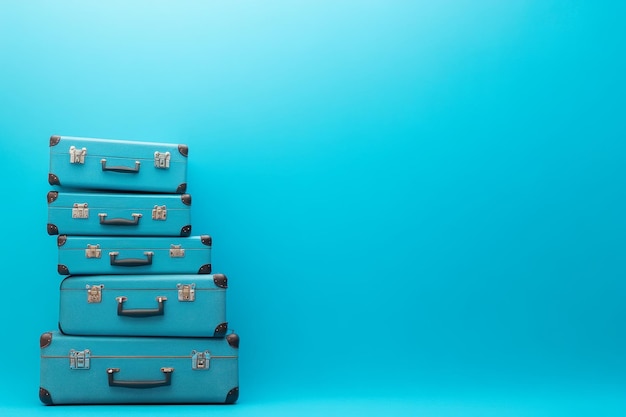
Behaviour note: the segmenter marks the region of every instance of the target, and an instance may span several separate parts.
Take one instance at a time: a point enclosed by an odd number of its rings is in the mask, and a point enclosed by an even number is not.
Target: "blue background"
[[[473,416],[624,415],[626,411],[625,259],[626,241],[626,110],[625,7],[619,2],[575,1],[315,1],[129,2],[3,2],[0,7],[0,130],[4,293],[0,305],[4,334],[0,406],[1,415],[102,415],[119,412],[141,415],[342,415]],[[47,208],[48,137],[53,134],[187,143],[194,232],[213,235],[213,269],[229,276],[228,318],[242,338],[240,365],[241,398],[235,407],[44,407],[38,403],[39,333],[56,328],[60,277],[56,272],[56,240],[46,234]]]

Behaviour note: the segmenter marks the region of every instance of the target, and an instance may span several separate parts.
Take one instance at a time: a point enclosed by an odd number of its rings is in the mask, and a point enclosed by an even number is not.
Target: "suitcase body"
[[[60,295],[59,328],[63,333],[79,336],[165,336],[188,337],[224,337],[227,331],[226,312],[226,300],[227,278],[222,274],[202,274],[198,275],[156,275],[134,276],[130,275],[70,276],[61,282]]]
[[[234,333],[222,338],[169,338],[79,337],[64,335],[58,332],[49,332],[42,335],[40,339],[41,352],[40,361],[40,400],[45,404],[166,403],[234,403],[238,397],[238,355],[239,337]]]
[[[99,236],[103,235],[116,236],[189,236],[191,232],[190,209],[192,197],[188,194],[135,194],[111,193],[66,192],[50,191],[47,196],[48,204],[48,234],[57,234]]]
[[[57,239],[58,249],[58,272],[63,275],[104,274],[194,274],[199,273],[209,274],[211,270],[211,237],[207,235],[188,237],[121,237],[99,236],[75,236],[59,235]]]
[[[50,160],[49,181],[50,185],[59,185],[70,188],[105,190],[138,191],[160,193],[184,193],[186,189],[187,157],[188,148],[184,145],[161,143],[127,141],[57,136],[51,136],[50,141]]]

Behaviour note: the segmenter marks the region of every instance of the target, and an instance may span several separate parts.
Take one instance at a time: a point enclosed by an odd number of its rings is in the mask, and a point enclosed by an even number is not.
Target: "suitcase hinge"
[[[87,219],[89,216],[89,209],[87,208],[88,204],[89,203],[75,203],[73,204],[72,213],[72,218],[75,219]]]
[[[166,205],[158,206],[160,205],[155,205],[152,211],[152,219],[155,220],[166,220],[167,214],[167,212]]]
[[[199,352],[194,350],[191,352],[192,358],[192,370],[205,370],[209,369],[210,363],[210,353],[207,349],[207,351]]]
[[[87,244],[87,249],[85,249],[85,257],[88,258],[101,258],[101,251],[100,246],[99,244],[93,245]]]
[[[70,163],[73,164],[84,164],[84,161],[87,150],[86,148],[79,149],[74,146],[71,146],[69,150],[70,158]]]
[[[70,369],[83,369],[88,370],[90,367],[90,350],[87,349],[82,351],[77,351],[73,349],[69,352],[70,364]]]
[[[178,244],[180,245],[171,244],[169,253],[171,258],[175,258],[184,257],[185,255],[185,249],[182,248],[182,245]]]
[[[184,302],[193,302],[195,299],[195,283],[190,284],[177,284],[178,292],[178,300]]]
[[[103,283],[99,285],[95,285],[91,286],[90,285],[86,285],[87,293],[87,302],[90,303],[100,303],[102,299],[102,290],[104,287]]]
[[[170,166],[170,152],[164,152],[164,153],[156,151],[155,153],[154,151],[154,166],[157,168],[164,169],[168,169]]]

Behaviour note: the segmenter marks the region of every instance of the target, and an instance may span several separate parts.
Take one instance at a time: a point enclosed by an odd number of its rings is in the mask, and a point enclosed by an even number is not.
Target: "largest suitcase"
[[[175,193],[184,193],[186,189],[186,180],[188,147],[183,145],[164,143],[142,142],[58,136],[51,136],[50,141],[50,159],[49,184],[72,188]]]
[[[239,337],[233,333],[223,338],[195,338],[103,337],[80,337],[64,335],[58,332],[48,332],[41,335],[40,378],[39,398],[45,404],[163,403],[234,403],[238,397],[238,355]]]
[[[191,198],[189,194],[176,195],[172,194],[142,194],[108,193],[66,192],[51,191],[47,193],[48,209],[48,222],[47,229],[49,234],[129,236],[189,236],[191,232],[190,212]]]

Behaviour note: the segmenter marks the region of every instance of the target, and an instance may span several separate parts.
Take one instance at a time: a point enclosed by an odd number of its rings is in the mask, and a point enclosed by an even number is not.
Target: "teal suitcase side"
[[[62,136],[51,136],[50,141],[50,163],[48,180],[51,185],[81,189],[131,191],[162,193],[185,193],[186,187],[188,146],[179,144],[74,137]]]
[[[223,338],[170,338],[126,337],[81,337],[64,335],[59,332],[47,332],[40,336],[40,379],[39,398],[45,405],[66,404],[94,404],[219,403],[233,404],[239,396],[238,359],[239,337],[233,333]]]
[[[222,274],[204,275],[101,275],[69,276],[62,281],[60,288],[59,327],[65,334],[84,336],[162,336],[185,337],[224,337],[227,331],[226,308],[227,277]]]
[[[63,275],[112,274],[209,274],[211,270],[211,252],[212,238],[207,235],[188,237],[122,237],[100,236],[75,236],[59,235],[57,239],[58,251],[58,272]]]
[[[121,193],[102,193],[51,191],[47,193],[48,209],[48,223],[47,228],[48,234],[54,235],[58,234],[96,236],[189,236],[191,232],[191,220],[190,216],[191,196],[187,194],[143,194]]]

